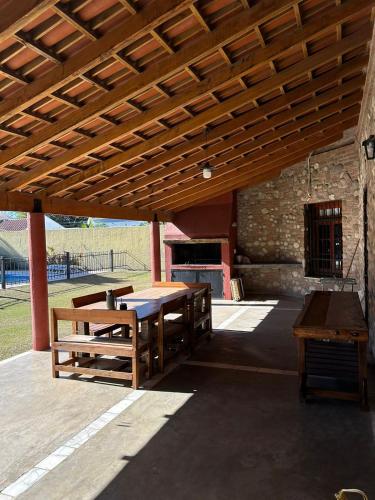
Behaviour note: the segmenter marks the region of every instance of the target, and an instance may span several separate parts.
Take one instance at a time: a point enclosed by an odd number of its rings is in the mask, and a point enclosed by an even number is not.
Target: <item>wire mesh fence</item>
[[[55,281],[75,278],[91,274],[106,272],[114,272],[118,270],[141,271],[149,271],[149,266],[127,251],[117,252],[111,250],[107,252],[98,252],[76,253],[65,252],[60,254],[55,254],[47,256],[47,275],[48,281]],[[27,258],[0,257],[0,285],[2,289],[26,284],[30,282],[30,273],[29,262]]]

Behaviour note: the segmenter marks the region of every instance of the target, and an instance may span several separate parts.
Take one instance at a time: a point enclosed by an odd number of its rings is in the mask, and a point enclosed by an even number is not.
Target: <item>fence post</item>
[[[1,287],[2,289],[6,289],[6,284],[5,265],[5,257],[1,256],[0,259],[0,264],[1,282]]]
[[[114,272],[114,253],[112,248],[109,252],[109,263],[110,271],[113,272]]]
[[[66,279],[69,280],[71,276],[71,272],[70,265],[71,264],[70,259],[70,252],[65,252],[66,270]]]

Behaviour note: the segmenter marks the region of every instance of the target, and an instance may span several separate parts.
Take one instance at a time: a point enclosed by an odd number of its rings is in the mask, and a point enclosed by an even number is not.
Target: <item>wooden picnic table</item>
[[[121,303],[127,303],[127,310],[136,310],[138,319],[141,323],[156,320],[162,305],[182,296],[187,296],[188,300],[191,298],[196,290],[195,288],[184,288],[161,286],[155,286],[147,289],[125,295],[126,296],[119,297]],[[106,301],[102,301],[82,306],[81,309],[107,309]]]
[[[164,359],[165,319],[171,313],[180,316],[174,325],[183,330],[186,324],[186,338],[190,345],[192,329],[197,321],[194,315],[196,296],[202,297],[202,291],[206,291],[205,297],[208,301],[208,311],[202,317],[201,322],[208,322],[208,329],[211,329],[210,284],[170,283],[156,282],[153,287],[142,291],[130,293],[119,297],[127,306],[128,311],[118,310],[108,310],[106,301],[102,300],[71,309],[57,308],[51,309],[51,334],[52,372],[54,377],[58,377],[60,371],[82,374],[95,375],[131,380],[133,388],[139,387],[141,360],[147,363],[147,377],[151,377],[155,346],[159,355]],[[80,335],[76,328],[71,336],[60,337],[58,333],[58,321],[71,321],[75,324],[82,323],[87,326],[91,323],[117,326],[123,329],[122,336],[106,337],[90,335],[87,327],[84,335]],[[131,373],[113,365],[119,362],[124,363],[131,362]],[[68,360],[59,360],[59,351],[69,352]],[[181,307],[177,308],[176,299],[178,303],[183,303],[183,311],[181,315]],[[130,339],[128,332],[133,331]],[[156,320],[159,326],[155,330]],[[188,344],[180,343],[184,347]],[[179,321],[182,315],[183,321]]]

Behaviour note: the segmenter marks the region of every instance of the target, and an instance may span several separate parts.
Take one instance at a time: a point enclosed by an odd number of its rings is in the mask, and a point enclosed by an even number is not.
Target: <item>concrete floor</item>
[[[268,301],[260,300],[237,304],[214,305],[215,337],[163,379],[151,390],[143,392],[97,381],[50,378],[50,354],[32,353],[0,365],[0,430],[0,499],[17,498],[16,479],[31,469],[56,449],[72,442],[72,437],[118,402],[131,401],[127,408],[119,412],[58,465],[53,466],[19,498],[58,500],[112,499],[199,500],[243,499],[260,500],[311,500],[334,499],[334,493],[344,487],[362,488],[370,498],[375,498],[375,450],[374,446],[375,414],[361,412],[356,404],[328,400],[307,405],[299,403],[296,370],[296,346],[291,334],[291,327],[301,305],[300,301],[282,298]],[[374,401],[374,378],[371,371],[370,400]]]

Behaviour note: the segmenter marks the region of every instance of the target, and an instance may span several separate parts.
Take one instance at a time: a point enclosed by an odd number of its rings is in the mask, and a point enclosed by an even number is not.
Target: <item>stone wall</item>
[[[77,228],[46,231],[46,242],[49,253],[61,253],[65,251],[76,252],[107,252],[111,249],[118,252],[127,251],[149,266],[150,264],[150,248],[149,225],[143,226],[113,228]],[[18,232],[0,232],[0,255],[9,256],[28,256],[27,230]],[[162,259],[162,263],[164,267],[164,245],[161,243]],[[161,242],[163,241],[164,235],[164,224],[161,227]]]
[[[315,203],[342,199],[343,250],[343,272],[345,277],[359,238],[359,167],[358,152],[351,132],[339,143],[332,145],[329,151],[317,152],[312,156],[310,164],[311,180],[309,189],[307,162],[302,162],[283,171],[280,177],[257,186],[238,191],[238,248],[251,258],[251,262],[266,263],[294,263],[294,265],[267,266],[240,270],[244,280],[245,288],[250,291],[272,293],[280,293],[298,296],[314,289],[322,289],[318,279],[306,277],[304,257],[304,204]],[[359,279],[359,251],[357,251],[349,276]]]
[[[370,333],[370,350],[375,357],[375,160],[367,162],[362,144],[363,140],[367,139],[371,135],[375,135],[375,36],[374,34],[371,45],[371,49],[363,100],[361,106],[361,112],[358,124],[357,140],[356,144],[360,161],[360,180],[361,202],[361,237],[360,252],[361,258],[360,262],[361,286],[363,307],[368,313],[368,321]],[[364,257],[365,245],[364,236],[366,229],[363,224],[363,196],[365,188],[367,191],[367,216],[368,218],[367,233],[368,268],[367,272],[368,280],[368,299],[366,302],[365,291],[365,261]]]

